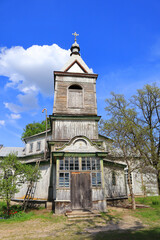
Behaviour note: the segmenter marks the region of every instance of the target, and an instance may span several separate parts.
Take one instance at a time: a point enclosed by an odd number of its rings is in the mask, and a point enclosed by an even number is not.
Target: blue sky
[[[86,63],[94,72],[99,74],[97,82],[97,94],[98,114],[105,117],[105,98],[110,97],[110,92],[123,93],[127,98],[136,93],[136,89],[142,88],[147,83],[151,84],[155,82],[159,85],[160,79],[160,0],[96,0],[85,0],[78,1],[66,0],[0,0],[0,22],[1,24],[0,43],[0,143],[6,146],[23,146],[21,139],[21,135],[26,124],[36,121],[40,121],[44,119],[44,114],[40,113],[45,106],[48,110],[48,114],[52,114],[53,102],[53,70],[59,70],[67,60],[69,56],[69,49],[74,41],[72,34],[75,31],[79,33],[78,42],[81,49],[81,56]]]

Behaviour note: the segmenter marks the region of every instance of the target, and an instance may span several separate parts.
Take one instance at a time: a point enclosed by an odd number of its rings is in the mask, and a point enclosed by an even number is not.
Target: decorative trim
[[[102,147],[96,146],[98,145],[94,143],[88,138],[86,136],[80,135],[81,136],[76,136],[72,138],[69,142],[64,144],[62,147],[56,149],[59,151],[64,150],[65,147],[70,146],[73,142],[74,140],[79,139],[83,139],[87,140],[90,144],[92,146],[93,146],[98,150],[104,150],[104,148]]]
[[[67,72],[76,62],[82,70],[86,73],[88,73],[82,65],[76,60],[68,66],[64,71],[65,72]]]
[[[72,115],[67,115],[69,116],[65,115],[49,115],[49,118],[54,121],[57,120],[92,120],[99,121],[101,117],[102,116],[87,116],[89,115],[85,116],[80,116],[76,115],[78,116]]]
[[[96,156],[101,157],[103,158],[107,156],[107,153],[101,152],[89,153],[85,152],[87,153],[82,152],[84,153],[70,152],[52,152],[52,157],[94,157]]]
[[[57,76],[69,76],[74,77],[72,76],[77,77],[81,77],[92,78],[96,78],[97,80],[98,74],[86,73],[80,73],[68,72],[54,71],[54,79],[56,75]]]

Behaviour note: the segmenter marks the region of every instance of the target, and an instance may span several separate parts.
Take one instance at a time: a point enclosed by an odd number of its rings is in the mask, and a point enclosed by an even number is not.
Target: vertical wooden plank
[[[57,162],[56,167],[56,178],[57,180],[56,185],[58,189],[59,181],[59,159],[57,159],[56,162]]]
[[[101,173],[101,177],[102,187],[103,189],[105,187],[104,176],[103,162],[103,160],[100,160]]]

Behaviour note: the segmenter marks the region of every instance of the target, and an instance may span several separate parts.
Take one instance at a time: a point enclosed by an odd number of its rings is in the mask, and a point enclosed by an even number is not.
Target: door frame
[[[80,174],[88,174],[90,179],[89,182],[90,182],[89,186],[90,184],[90,188],[87,190],[90,191],[89,202],[90,204],[88,205],[91,205],[86,207],[88,208],[83,207],[84,202],[81,202],[81,204],[80,208],[77,208],[77,209],[90,210],[92,207],[92,187],[91,180],[92,182],[91,175],[91,171],[73,171],[71,172],[70,173],[70,192],[71,206],[72,210],[76,210],[76,208],[75,207],[74,209],[72,198],[73,197],[72,192],[73,191],[72,188],[73,180],[72,178],[73,174],[77,174],[83,176]],[[83,193],[85,193],[85,188],[82,189]],[[81,191],[81,188],[78,190]]]

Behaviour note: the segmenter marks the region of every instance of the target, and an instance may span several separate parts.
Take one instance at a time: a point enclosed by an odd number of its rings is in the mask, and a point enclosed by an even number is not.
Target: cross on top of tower
[[[76,37],[80,35],[78,34],[75,32],[71,34],[75,36],[75,43],[77,41]]]

